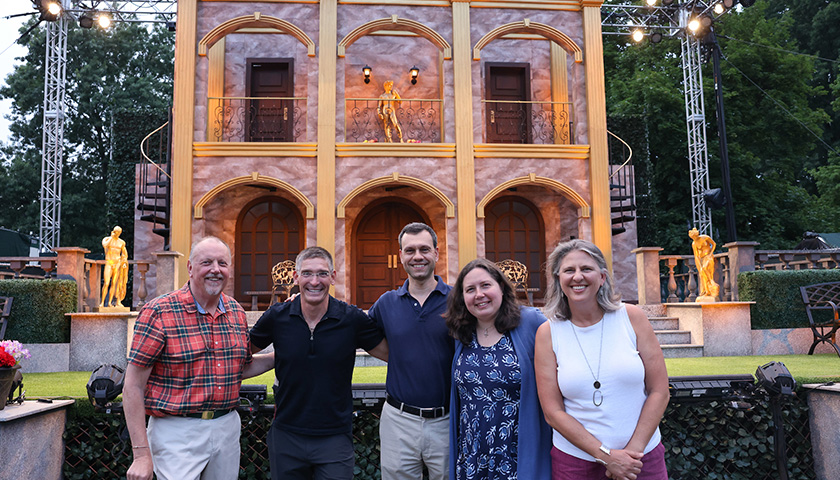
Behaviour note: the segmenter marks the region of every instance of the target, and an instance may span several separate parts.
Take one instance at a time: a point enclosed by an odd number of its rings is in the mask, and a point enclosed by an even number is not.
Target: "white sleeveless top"
[[[624,303],[618,311],[605,313],[601,321],[589,327],[581,328],[566,320],[551,319],[550,324],[552,347],[558,362],[557,373],[558,385],[563,396],[565,411],[576,419],[605,446],[611,449],[623,449],[633,435],[646,397],[644,379],[645,373],[644,366],[637,348],[635,332],[630,322]],[[594,461],[593,457],[571,443],[555,430],[553,434],[553,445],[561,451],[580,459]],[[593,395],[595,391],[593,374],[598,377],[603,398],[599,407],[594,404]],[[661,435],[658,427],[643,452],[648,453],[660,443]],[[598,371],[602,329],[603,327],[603,349],[601,356],[600,377]],[[587,366],[582,349],[592,369]]]

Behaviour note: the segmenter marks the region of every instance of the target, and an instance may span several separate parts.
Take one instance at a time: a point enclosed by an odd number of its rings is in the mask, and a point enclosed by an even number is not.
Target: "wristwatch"
[[[611,450],[604,445],[602,443],[599,448],[602,452],[603,452],[608,456],[612,455],[611,454]],[[605,467],[607,466],[607,462],[599,458],[595,457],[595,462]]]

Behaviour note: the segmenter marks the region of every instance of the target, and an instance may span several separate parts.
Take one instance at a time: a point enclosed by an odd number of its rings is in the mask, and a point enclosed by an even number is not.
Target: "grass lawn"
[[[811,356],[803,355],[750,356],[730,357],[713,357],[666,359],[669,376],[755,374],[757,367],[771,361],[783,362],[798,383],[821,383],[831,381],[840,381],[840,359],[834,354],[818,354]],[[59,372],[55,373],[28,373],[24,375],[24,386],[27,398],[50,397],[87,397],[86,384],[90,377],[90,372]],[[386,367],[361,367],[354,370],[353,383],[385,383]],[[270,395],[274,379],[273,370],[260,376],[243,381],[247,384],[261,384],[268,385]]]

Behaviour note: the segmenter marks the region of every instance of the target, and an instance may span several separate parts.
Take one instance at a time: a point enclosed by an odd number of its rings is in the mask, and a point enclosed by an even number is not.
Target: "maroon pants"
[[[596,463],[575,457],[562,452],[553,446],[551,451],[552,471],[552,480],[610,480],[606,476],[606,468]],[[637,477],[637,480],[668,480],[664,456],[664,447],[661,443],[642,458],[643,467]]]

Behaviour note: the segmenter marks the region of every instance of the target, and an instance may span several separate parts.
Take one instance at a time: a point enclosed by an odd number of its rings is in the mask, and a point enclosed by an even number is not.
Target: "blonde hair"
[[[571,315],[568,299],[563,292],[558,277],[561,265],[565,257],[573,251],[581,251],[589,255],[596,263],[601,271],[606,277],[604,284],[598,290],[596,300],[599,306],[606,312],[614,311],[620,308],[620,297],[613,289],[613,281],[608,269],[604,255],[596,245],[584,240],[577,239],[558,244],[549,257],[546,274],[548,287],[546,291],[544,313],[548,319],[569,319]]]

